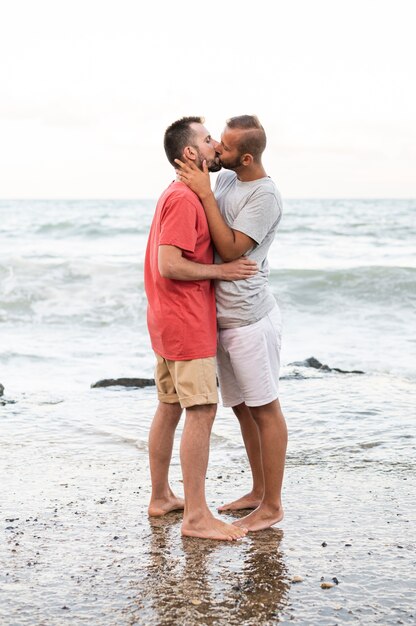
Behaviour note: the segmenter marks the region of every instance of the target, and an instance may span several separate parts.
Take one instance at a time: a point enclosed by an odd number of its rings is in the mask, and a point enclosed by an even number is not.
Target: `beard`
[[[240,156],[235,158],[235,159],[231,161],[225,162],[220,159],[220,165],[225,169],[231,170],[235,171],[241,164],[241,158]]]
[[[198,149],[197,151],[197,155],[198,157],[196,163],[197,167],[202,170],[202,166],[203,160],[205,160],[207,164],[208,170],[210,172],[218,172],[222,167],[221,163],[220,162],[219,156],[217,155],[212,159],[208,159],[202,156],[202,155]]]
[[[222,169],[222,165],[221,164],[218,155],[211,163],[207,163],[209,172],[217,172],[221,170]]]

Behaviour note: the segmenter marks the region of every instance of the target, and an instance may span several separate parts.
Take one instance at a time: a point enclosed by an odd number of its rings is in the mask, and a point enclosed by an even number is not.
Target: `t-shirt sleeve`
[[[264,193],[254,194],[247,203],[241,210],[232,224],[232,228],[245,234],[259,244],[263,241],[269,231],[279,222],[281,215],[281,208],[276,197],[273,193],[263,192]]]
[[[195,206],[189,200],[179,197],[175,198],[171,198],[166,204],[161,215],[161,228],[159,240],[159,245],[172,245],[189,252],[194,252],[197,240],[197,218]]]

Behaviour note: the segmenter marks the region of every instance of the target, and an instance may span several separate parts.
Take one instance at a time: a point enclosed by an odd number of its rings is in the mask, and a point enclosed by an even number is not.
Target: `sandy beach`
[[[319,458],[288,458],[284,495],[286,517],[280,525],[233,544],[180,538],[181,513],[173,513],[162,518],[149,519],[146,512],[149,490],[146,445],[122,435],[99,441],[84,427],[83,444],[75,447],[69,429],[67,438],[50,428],[54,411],[63,426],[66,414],[79,410],[83,399],[43,402],[42,411],[49,414],[43,425],[41,418],[29,441],[21,415],[31,402],[22,398],[19,405],[4,405],[2,419],[6,435],[13,432],[13,444],[2,448],[1,473],[4,480],[1,498],[3,537],[1,548],[0,624],[7,626],[73,624],[115,625],[212,624],[413,624],[415,619],[413,592],[415,585],[414,497],[415,473],[404,463],[364,463],[343,467],[320,462]],[[219,445],[221,429],[214,429],[212,458],[207,479],[207,499],[212,509],[241,492],[248,486],[248,467],[242,448]],[[110,412],[123,399],[126,404],[140,403],[143,413],[153,405],[152,390],[91,390],[98,404],[105,393]],[[172,486],[181,494],[181,474],[176,451],[172,467]]]

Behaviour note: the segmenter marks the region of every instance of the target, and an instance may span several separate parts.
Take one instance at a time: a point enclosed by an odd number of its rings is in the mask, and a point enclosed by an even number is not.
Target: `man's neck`
[[[253,164],[248,167],[241,166],[235,170],[238,179],[242,182],[248,182],[256,180],[263,178],[267,176],[266,172],[262,164],[260,163],[258,164]]]

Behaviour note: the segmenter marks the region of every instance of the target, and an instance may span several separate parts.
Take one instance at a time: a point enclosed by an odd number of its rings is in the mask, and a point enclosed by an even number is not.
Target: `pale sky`
[[[204,115],[209,132],[218,140],[227,117],[249,113],[258,114],[269,139],[263,162],[285,198],[328,197],[416,197],[416,45],[414,31],[416,4],[415,0],[255,0],[227,0],[223,2],[116,0],[0,0],[0,198],[156,198],[172,179],[174,173],[163,152],[163,132],[171,122],[185,115]]]

